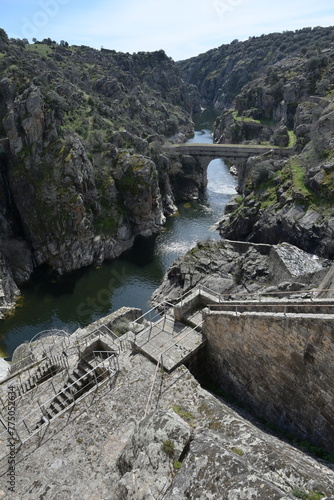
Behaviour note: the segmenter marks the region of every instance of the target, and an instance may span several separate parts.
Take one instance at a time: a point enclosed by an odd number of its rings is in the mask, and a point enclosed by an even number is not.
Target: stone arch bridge
[[[214,159],[229,160],[234,163],[238,173],[239,181],[243,178],[243,167],[249,157],[263,155],[263,159],[270,158],[280,158],[289,156],[294,152],[294,148],[281,148],[270,145],[255,145],[233,144],[205,144],[189,143],[187,144],[173,144],[165,148],[168,153],[174,155],[189,155],[197,159],[203,170],[203,178],[206,178],[206,174],[209,163]]]

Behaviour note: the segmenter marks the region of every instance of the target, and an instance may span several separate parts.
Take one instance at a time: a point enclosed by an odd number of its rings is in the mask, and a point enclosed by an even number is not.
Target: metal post
[[[57,392],[54,385],[52,378],[51,379],[51,384],[53,388],[55,395],[57,395]]]
[[[72,391],[70,387],[69,386],[69,391],[73,401],[73,405],[75,402],[74,393]]]
[[[23,442],[23,441],[20,436],[17,430],[17,428],[15,428],[15,432],[17,437],[21,444],[22,446]]]
[[[26,428],[28,432],[29,435],[31,433],[24,419],[22,421]]]

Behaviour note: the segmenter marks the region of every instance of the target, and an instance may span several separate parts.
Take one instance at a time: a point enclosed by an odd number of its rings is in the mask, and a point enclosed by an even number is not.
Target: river
[[[195,201],[180,204],[176,215],[168,218],[165,229],[158,235],[148,238],[139,238],[131,250],[112,262],[106,262],[99,267],[91,267],[74,272],[64,277],[56,279],[40,270],[36,270],[32,279],[22,290],[22,296],[14,313],[0,322],[0,356],[10,358],[15,348],[25,341],[29,340],[40,331],[53,328],[64,329],[71,333],[80,326],[84,326],[124,306],[139,307],[145,312],[150,308],[149,300],[153,292],[160,284],[164,274],[173,261],[201,240],[208,237],[218,239],[219,235],[212,227],[222,214],[227,201],[235,194],[236,179],[232,176],[222,160],[216,159],[211,162],[208,169],[208,182],[205,199],[201,201]],[[188,142],[212,143],[212,136],[209,129],[196,131],[194,138]]]

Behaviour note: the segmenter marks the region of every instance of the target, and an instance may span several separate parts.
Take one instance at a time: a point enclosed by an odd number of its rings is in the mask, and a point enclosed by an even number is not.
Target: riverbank
[[[132,249],[113,261],[105,262],[100,266],[83,269],[60,278],[48,273],[44,268],[38,269],[29,285],[22,288],[22,298],[14,313],[1,322],[1,332],[0,347],[9,358],[15,348],[41,331],[55,328],[64,329],[71,333],[79,327],[84,326],[124,306],[138,307],[145,311],[151,307],[150,302],[151,295],[161,283],[165,273],[174,260],[189,250],[199,241],[209,238],[219,239],[219,233],[212,228],[224,212],[224,207],[235,193],[236,179],[230,174],[229,170],[221,160],[213,160],[208,169],[208,183],[204,199],[178,204],[178,213],[168,218],[165,227],[161,233],[148,238],[138,238]],[[210,129],[200,129],[190,141],[212,142],[212,135]]]

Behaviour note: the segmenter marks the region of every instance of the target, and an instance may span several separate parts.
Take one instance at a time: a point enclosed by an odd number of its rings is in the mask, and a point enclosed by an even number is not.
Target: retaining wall
[[[299,437],[304,438],[333,452],[334,444],[334,315],[315,315],[258,313],[210,312],[205,310],[203,331],[207,339],[207,352],[211,375],[223,389],[234,394],[243,403],[261,416]]]

